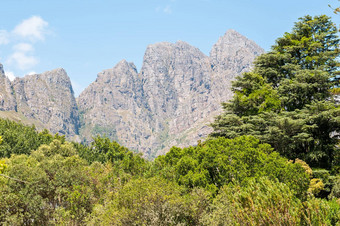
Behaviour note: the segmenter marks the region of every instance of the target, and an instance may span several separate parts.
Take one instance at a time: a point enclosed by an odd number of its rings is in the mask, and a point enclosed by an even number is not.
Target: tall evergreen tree
[[[262,55],[257,58],[252,72],[246,73],[242,77],[238,77],[233,84],[234,98],[228,103],[223,103],[225,112],[217,118],[213,124],[214,131],[211,136],[224,136],[230,138],[242,135],[253,135],[262,141],[270,144],[278,151],[289,158],[302,158],[312,165],[326,167],[340,165],[339,158],[339,150],[336,145],[339,137],[340,127],[340,108],[332,101],[331,88],[337,86],[338,60],[339,53],[338,49],[339,41],[336,27],[326,15],[312,17],[308,16],[300,18],[290,33],[285,33],[283,37],[277,39],[276,43],[269,52]]]

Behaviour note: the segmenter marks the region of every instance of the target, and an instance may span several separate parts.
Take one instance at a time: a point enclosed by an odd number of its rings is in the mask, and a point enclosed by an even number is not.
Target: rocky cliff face
[[[142,80],[138,74],[135,65],[122,60],[114,68],[106,70],[98,74],[97,80],[83,91],[77,100],[80,112],[82,126],[80,131],[81,135],[85,141],[91,140],[91,137],[97,135],[105,135],[124,144],[129,144],[128,146],[136,150],[148,151],[146,147],[150,146],[148,139],[151,135],[152,131],[150,127],[151,121],[151,117],[149,109],[143,97]]]
[[[78,134],[79,122],[78,111],[73,91],[70,80],[64,69],[57,69],[40,74],[28,75],[22,78],[17,78],[12,82],[10,82],[3,72],[1,64],[0,71],[0,95],[4,96],[0,103],[0,110],[5,111],[13,111],[12,115],[17,113],[24,116],[27,121],[32,120],[36,120],[53,133],[58,133],[62,135],[66,135],[74,139]]]
[[[264,52],[260,47],[235,31],[230,30],[213,46],[209,58],[198,49],[184,42],[180,41],[174,44],[165,42],[149,45],[146,50],[141,71],[138,74],[134,65],[121,60],[113,69],[106,70],[99,74],[97,80],[88,87],[78,98],[78,105],[81,112],[81,118],[83,126],[81,130],[81,136],[88,140],[95,134],[105,134],[111,138],[117,140],[123,145],[143,152],[148,157],[152,157],[165,153],[172,145],[183,146],[196,144],[198,139],[203,139],[211,131],[208,125],[221,111],[220,103],[231,98],[230,84],[233,79],[242,72],[248,71],[254,58]]]
[[[265,51],[260,47],[253,41],[248,39],[237,32],[233,30],[228,30],[217,42],[212,48],[210,54],[210,60],[212,71],[214,98],[218,103],[224,102],[227,100],[231,99],[233,93],[230,91],[231,87],[231,82],[239,75],[250,70],[252,63],[256,56],[260,56]],[[225,92],[222,90],[229,90]]]
[[[17,111],[29,118],[39,119],[52,133],[58,133],[67,135],[73,137],[78,134],[79,120],[77,107],[70,79],[69,78],[64,69],[57,69],[40,74],[28,75],[23,78],[16,78],[13,82],[13,89],[14,87],[17,106]]]

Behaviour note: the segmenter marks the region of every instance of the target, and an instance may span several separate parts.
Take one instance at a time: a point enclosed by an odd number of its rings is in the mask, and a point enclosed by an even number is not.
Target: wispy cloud
[[[32,44],[26,43],[20,43],[15,45],[14,44],[13,48],[15,51],[24,52],[33,52],[34,50],[34,46],[33,48]]]
[[[45,39],[45,37],[48,33],[48,23],[38,16],[33,16],[29,18],[25,20],[24,20],[14,28],[13,33],[14,34],[23,38],[26,38],[32,41],[43,40]]]
[[[172,9],[170,5],[167,5],[163,10],[164,13],[168,14],[172,14]]]
[[[173,6],[172,8],[173,4],[177,1],[175,0],[168,0],[166,5],[160,5],[157,7],[155,9],[156,12],[161,13],[167,14],[169,15],[173,13]]]
[[[172,9],[171,5],[166,5],[168,6],[162,7],[160,6],[156,7],[155,11],[157,12],[161,12],[170,15],[168,14],[172,14]]]
[[[14,52],[11,54],[7,60],[7,63],[13,66],[17,67],[22,70],[26,70],[29,69],[38,64],[38,59],[33,55],[31,54],[35,51],[32,45],[28,43],[20,43],[13,46],[13,48]]]
[[[15,53],[11,54],[6,62],[13,66],[13,65],[21,70],[26,70],[30,69],[34,66],[38,64],[39,61],[38,60],[35,56],[29,55],[25,52],[13,52]]]

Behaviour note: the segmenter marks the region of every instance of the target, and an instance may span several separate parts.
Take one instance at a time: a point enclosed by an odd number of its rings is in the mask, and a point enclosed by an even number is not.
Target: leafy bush
[[[76,151],[71,144],[66,142],[63,145],[60,140],[55,140],[49,145],[42,145],[37,151],[33,151],[30,156],[24,155],[13,155],[9,158],[5,160],[6,168],[3,170],[0,182],[0,220],[1,224],[21,225],[31,224],[33,223],[39,225],[55,224],[58,217],[58,212],[62,211],[71,215],[73,224],[81,223],[84,216],[92,210],[92,194],[90,185],[90,177],[86,176],[87,162],[75,155]]]
[[[180,149],[174,146],[165,156],[159,156],[155,161],[156,165],[165,178],[173,179],[181,185],[183,185],[190,189],[197,187],[202,187],[214,193],[224,185],[233,182],[245,183],[252,178],[258,178],[264,176],[274,180],[278,179],[281,182],[285,183],[300,197],[304,197],[309,185],[309,178],[305,171],[300,164],[292,163],[275,152],[273,152],[269,144],[261,144],[258,139],[250,136],[243,136],[232,139],[220,138],[209,140],[199,146]]]
[[[48,144],[55,138],[64,139],[64,138],[57,135],[53,138],[53,137],[46,129],[41,132],[36,131],[35,126],[26,126],[22,124],[11,121],[7,119],[0,119],[0,136],[2,137],[2,141],[0,145],[0,157],[9,157],[13,154],[30,154],[32,150],[36,150],[41,144]]]
[[[251,179],[246,186],[240,186],[239,184],[224,186],[214,201],[209,212],[201,220],[208,225],[296,225],[300,224],[299,211],[301,204],[300,200],[296,198],[288,186],[275,180],[271,180],[265,177],[263,177],[256,179]]]
[[[87,223],[93,225],[175,225],[182,224],[184,225],[187,219],[188,212],[185,206],[185,201],[181,196],[181,188],[177,185],[160,178],[153,178],[149,179],[140,179],[132,180],[119,189],[113,194],[108,203],[104,203],[104,205],[97,205]]]

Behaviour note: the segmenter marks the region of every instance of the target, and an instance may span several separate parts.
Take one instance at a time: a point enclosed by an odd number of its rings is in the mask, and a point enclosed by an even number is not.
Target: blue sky
[[[334,15],[328,5],[339,6],[340,2],[336,0],[287,0],[283,1],[263,0],[140,0],[34,0],[2,0],[0,16],[0,61],[4,66],[6,72],[9,77],[16,76],[20,77],[30,73],[39,73],[61,67],[66,70],[72,81],[76,96],[96,78],[98,73],[105,69],[111,68],[122,59],[135,63],[138,69],[141,68],[144,52],[148,44],[165,41],[174,42],[181,40],[189,43],[208,55],[213,44],[229,29],[233,29],[253,40],[266,50],[285,32],[290,31],[297,19],[305,15],[316,15],[325,14],[331,16],[336,23],[340,25],[340,15]]]

